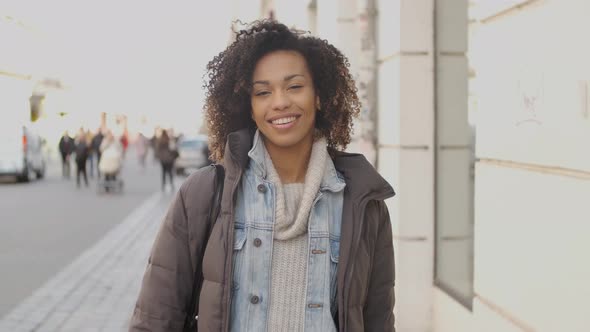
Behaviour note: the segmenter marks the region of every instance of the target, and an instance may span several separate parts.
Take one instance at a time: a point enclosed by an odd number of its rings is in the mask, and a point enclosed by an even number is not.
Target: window
[[[475,125],[468,115],[476,110],[475,98],[469,99],[469,78],[475,76],[469,71],[465,44],[467,27],[458,27],[444,20],[449,16],[449,8],[436,6],[435,67],[435,201],[435,246],[434,281],[437,286],[466,307],[471,308],[473,296],[473,235],[474,215],[473,211],[474,199]],[[456,16],[462,14],[455,11]]]
[[[471,309],[473,294],[473,242],[474,208],[475,125],[469,125],[469,142],[468,149],[443,145],[439,145],[436,167],[436,188],[435,265],[435,284],[440,288],[465,306]]]

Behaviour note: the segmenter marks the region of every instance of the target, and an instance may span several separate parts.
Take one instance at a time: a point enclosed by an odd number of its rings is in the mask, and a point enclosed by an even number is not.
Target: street
[[[76,188],[74,175],[69,180],[61,178],[61,165],[54,161],[50,163],[44,179],[26,183],[15,183],[3,180],[0,184],[0,317],[4,316],[41,286],[101,239],[140,205],[155,193],[160,192],[160,168],[149,156],[146,169],[141,169],[136,160],[134,151],[130,150],[127,155],[125,166],[121,175],[125,183],[124,193],[120,194],[98,194],[96,186],[97,177],[89,178],[90,187]],[[176,189],[180,186],[182,178],[176,178]],[[164,196],[164,206],[170,198],[169,194]]]

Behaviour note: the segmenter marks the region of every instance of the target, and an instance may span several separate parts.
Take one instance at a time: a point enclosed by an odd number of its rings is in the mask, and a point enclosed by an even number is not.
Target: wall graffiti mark
[[[515,122],[516,126],[520,126],[527,123],[534,123],[539,125],[543,123],[539,118],[539,113],[543,100],[543,92],[544,80],[542,76],[537,80],[526,80],[522,79],[518,81],[518,92],[517,92],[520,108],[524,114],[520,113],[519,117],[525,117]]]

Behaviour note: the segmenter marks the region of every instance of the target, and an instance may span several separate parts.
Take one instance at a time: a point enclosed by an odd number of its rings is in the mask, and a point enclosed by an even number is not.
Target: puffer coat
[[[242,175],[249,162],[248,152],[252,146],[253,132],[245,129],[229,134],[225,150],[225,179],[220,214],[214,226],[206,248],[207,222],[215,176],[214,167],[206,167],[194,173],[185,181],[171,205],[155,241],[144,276],[140,293],[132,316],[129,331],[181,331],[190,306],[193,281],[195,273],[202,273],[204,279],[199,301],[198,332],[212,332],[229,331],[234,233],[234,197]],[[362,155],[339,152],[333,152],[334,167],[344,177],[346,184],[344,195],[339,261],[337,273],[337,293],[338,311],[334,319],[339,331],[395,331],[395,321],[393,310],[395,301],[394,288],[395,274],[391,222],[384,200],[395,195],[392,188]]]

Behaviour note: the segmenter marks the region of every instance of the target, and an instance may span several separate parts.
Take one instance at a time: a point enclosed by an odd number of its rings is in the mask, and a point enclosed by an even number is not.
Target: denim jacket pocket
[[[341,241],[337,240],[330,239],[330,257],[332,262],[337,264],[339,261],[339,252],[340,242]]]
[[[242,274],[242,269],[244,268],[245,254],[244,250],[244,245],[246,241],[246,230],[243,228],[235,228],[234,233],[233,261],[232,289],[232,298],[234,292],[238,290],[240,281],[239,279]]]
[[[244,244],[246,241],[246,233],[245,229],[241,228],[235,228],[234,235],[234,245],[233,250],[240,250],[243,248]]]

